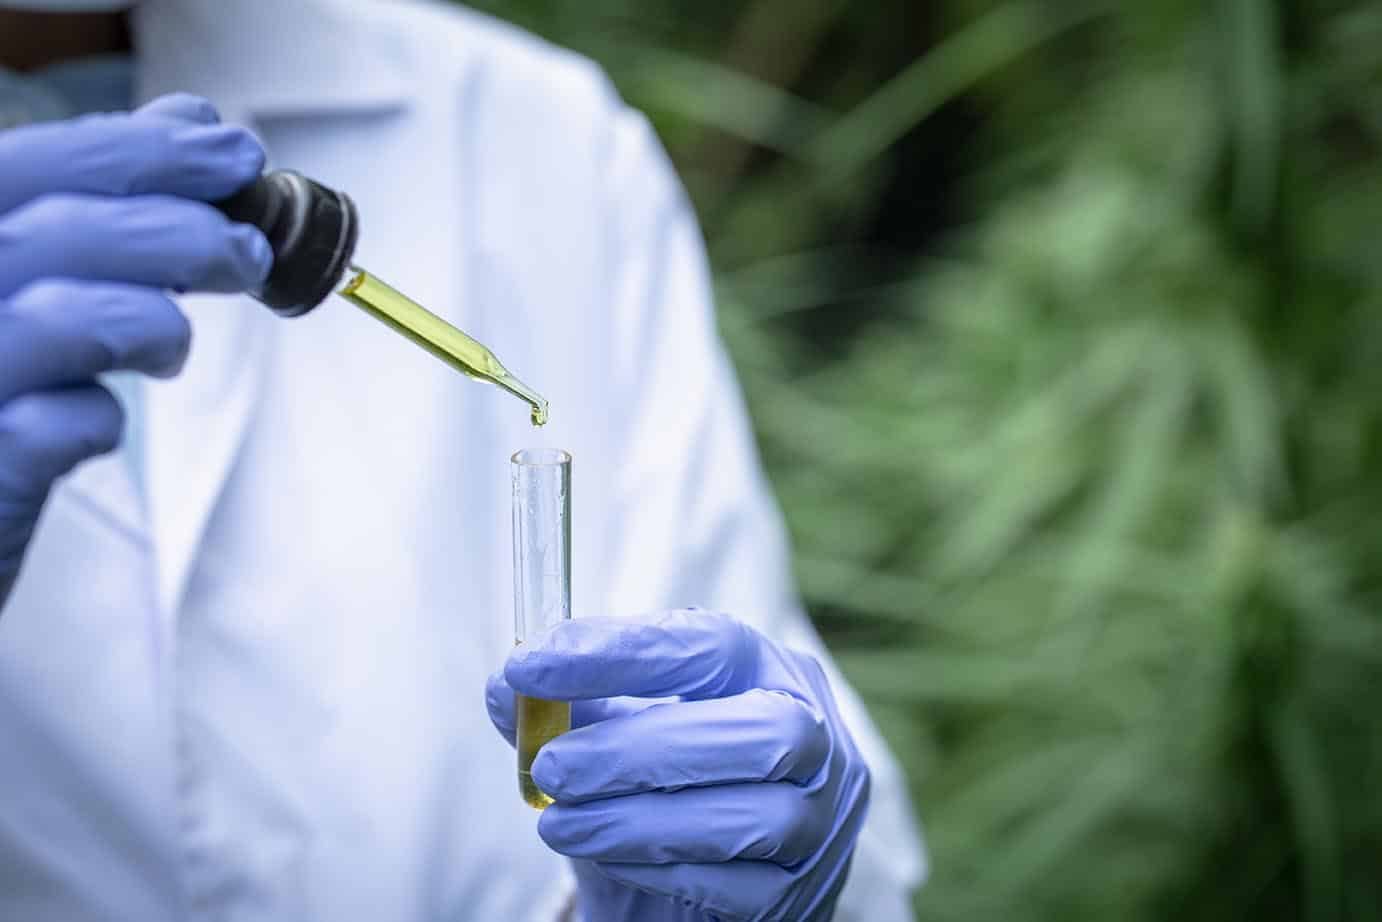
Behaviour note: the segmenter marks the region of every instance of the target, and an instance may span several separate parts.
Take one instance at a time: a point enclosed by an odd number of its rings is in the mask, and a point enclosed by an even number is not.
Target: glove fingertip
[[[535,679],[532,650],[525,645],[521,645],[511,652],[505,662],[500,674],[504,682],[513,690],[532,693],[531,685]]]
[[[561,800],[564,793],[566,774],[560,763],[548,748],[549,744],[540,749],[530,768],[533,780],[544,793],[556,800]]]
[[[496,729],[512,745],[516,745],[516,729],[514,700],[512,691],[504,682],[501,674],[496,673],[489,678],[486,685],[486,708],[492,723]]]
[[[245,261],[246,276],[248,283],[247,287],[256,287],[264,282],[272,270],[274,262],[274,253],[267,239],[259,229],[249,225],[242,225],[235,230],[239,253]]]
[[[235,173],[242,178],[244,183],[248,183],[258,177],[264,170],[267,160],[265,152],[260,144],[253,136],[246,133],[244,139],[238,143],[235,164]]]
[[[205,125],[214,125],[221,121],[219,113],[214,105],[206,98],[185,92],[177,92],[158,97],[136,110],[139,115],[150,115],[187,121]]]
[[[514,707],[513,693],[500,673],[495,673],[490,676],[486,684],[486,702],[491,714],[512,714]]]
[[[572,857],[581,857],[579,845],[583,837],[576,835],[572,823],[560,804],[551,804],[543,811],[538,820],[537,829],[538,835],[549,848],[556,852]]]

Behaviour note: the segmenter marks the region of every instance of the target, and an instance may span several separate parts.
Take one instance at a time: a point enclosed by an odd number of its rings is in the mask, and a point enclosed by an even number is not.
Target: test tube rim
[[[511,460],[513,464],[525,467],[558,467],[571,464],[572,458],[569,453],[562,449],[530,448],[519,450],[512,455]]]

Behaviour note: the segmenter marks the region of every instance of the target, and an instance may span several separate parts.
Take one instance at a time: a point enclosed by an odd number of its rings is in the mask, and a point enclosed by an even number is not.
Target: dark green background
[[[942,0],[581,0],[490,0],[473,4],[594,56],[657,126],[698,203],[717,272],[722,324],[753,406],[763,451],[794,534],[801,585],[818,624],[906,764],[933,853],[933,877],[917,902],[922,920],[1382,920],[1382,95],[1382,3],[1348,0],[1127,0],[1123,2]]]

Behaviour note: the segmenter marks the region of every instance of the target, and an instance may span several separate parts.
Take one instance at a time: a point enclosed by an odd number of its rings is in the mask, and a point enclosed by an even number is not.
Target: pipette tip
[[[511,374],[507,374],[495,380],[497,385],[527,402],[531,408],[531,421],[534,426],[542,426],[548,421],[549,413],[548,401],[531,388]]]

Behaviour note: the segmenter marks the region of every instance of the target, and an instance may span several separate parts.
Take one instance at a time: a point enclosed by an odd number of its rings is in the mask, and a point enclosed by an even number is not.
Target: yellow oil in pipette
[[[548,401],[509,372],[488,348],[363,269],[351,265],[339,294],[457,370],[477,380],[489,382],[505,390],[529,404],[533,426],[543,426],[548,420]]]

